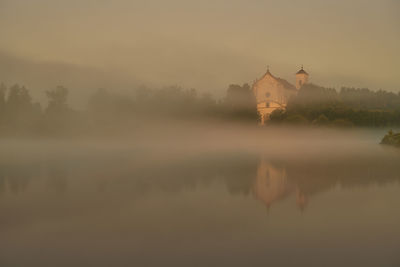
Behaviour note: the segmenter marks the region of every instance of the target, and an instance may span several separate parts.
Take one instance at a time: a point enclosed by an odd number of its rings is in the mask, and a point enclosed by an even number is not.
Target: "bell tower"
[[[299,90],[304,84],[308,83],[309,75],[306,71],[305,72],[302,64],[301,70],[299,70],[296,74],[296,88]]]

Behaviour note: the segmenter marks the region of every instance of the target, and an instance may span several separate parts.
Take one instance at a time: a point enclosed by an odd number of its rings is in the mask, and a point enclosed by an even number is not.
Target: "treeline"
[[[109,91],[101,89],[96,92],[89,100],[88,110],[92,118],[99,120],[112,120],[116,118],[124,119],[162,119],[166,118],[183,119],[212,119],[235,120],[247,121],[256,123],[258,117],[255,98],[248,83],[242,86],[238,85],[230,85],[227,90],[226,97],[222,100],[218,101],[209,94],[205,94],[199,95],[195,89],[183,89],[179,87],[168,87],[161,89],[155,89],[141,88],[134,91],[132,95],[124,95],[112,93]]]
[[[46,92],[48,99],[48,106],[44,109],[42,109],[41,105],[32,101],[32,98],[27,88],[23,86],[15,85],[8,88],[2,83],[0,86],[0,134],[5,135],[20,135],[38,133],[50,132],[54,129],[62,129],[64,125],[66,125],[72,117],[73,111],[68,107],[67,102],[68,90],[61,86]]]
[[[256,125],[259,121],[254,94],[248,84],[229,86],[223,99],[217,100],[209,94],[199,94],[195,89],[184,89],[176,86],[159,89],[139,88],[123,94],[103,89],[98,90],[89,98],[86,108],[82,110],[75,110],[68,105],[68,89],[60,86],[45,92],[48,100],[47,105],[43,106],[33,101],[28,89],[23,86],[15,85],[8,87],[1,83],[0,88],[0,136],[29,135],[64,135],[84,133],[104,129],[119,129],[133,125],[139,121],[166,121],[170,119],[196,121],[202,120],[227,121],[237,121],[249,123]],[[286,110],[275,110],[270,117],[270,124],[290,124],[377,127],[400,127],[400,93],[395,93],[383,91],[373,91],[366,89],[343,88],[338,92],[334,89],[326,88],[311,84],[307,84],[301,88],[297,96],[290,99]]]
[[[328,125],[348,127],[354,126],[363,127],[396,127],[400,126],[400,93],[387,92],[382,90],[376,91],[372,91],[368,89],[342,88],[338,93],[335,89],[322,87],[312,84],[307,84],[301,88],[297,96],[290,99],[286,110],[277,110],[272,113],[270,117],[272,124],[279,124],[284,123],[297,124]]]
[[[398,147],[400,148],[400,133],[395,133],[391,130],[390,130],[387,135],[385,135],[381,142],[381,144],[385,145],[389,145],[393,146]]]
[[[269,166],[285,175],[281,176],[290,187],[298,188],[301,193],[310,196],[328,190],[339,184],[344,187],[351,188],[374,184],[383,184],[393,182],[400,182],[398,158],[390,154],[371,154],[355,158],[351,155],[345,155],[335,160],[326,160],[322,159],[313,161],[276,159],[269,161],[261,161],[257,155],[248,154],[242,155],[226,153],[217,153],[204,157],[200,156],[172,159],[165,164],[158,164],[156,169],[152,164],[143,164],[143,158],[133,158],[123,153],[116,158],[114,152],[103,157],[94,157],[90,155],[69,159],[67,164],[58,159],[52,160],[39,157],[29,162],[19,161],[0,161],[0,197],[5,193],[19,194],[32,187],[37,188],[38,184],[45,186],[47,190],[58,192],[65,192],[69,190],[74,190],[75,186],[70,186],[79,171],[83,171],[89,186],[92,181],[92,186],[100,192],[110,192],[104,189],[118,190],[121,194],[125,193],[139,195],[148,193],[154,190],[170,193],[176,193],[189,188],[195,188],[199,185],[204,186],[212,184],[217,181],[225,184],[230,194],[250,195],[254,187],[260,167]],[[151,155],[144,156],[144,160],[155,160]],[[105,172],[110,175],[98,175]],[[82,170],[81,165],[88,167]]]
[[[49,103],[44,108],[38,103],[33,102],[28,89],[23,86],[15,85],[8,88],[4,85],[0,85],[0,135],[49,134],[69,134],[95,130],[103,127],[116,128],[131,125],[136,121],[155,121],[172,119],[183,120],[210,120],[239,121],[257,124],[258,118],[255,98],[248,83],[243,85],[230,85],[226,93],[226,97],[218,101],[209,94],[199,95],[196,90],[177,87],[168,87],[160,89],[139,88],[125,94],[113,92],[109,90],[100,89],[89,98],[87,106],[84,110],[78,111],[71,108],[68,104],[68,96],[69,92],[67,88],[60,86],[45,92]]]

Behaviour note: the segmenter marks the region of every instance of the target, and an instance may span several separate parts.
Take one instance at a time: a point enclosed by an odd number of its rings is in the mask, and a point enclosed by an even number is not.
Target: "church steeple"
[[[268,64],[267,69],[266,75],[267,74],[272,75],[270,71],[270,67]]]
[[[300,70],[296,73],[296,88],[299,89],[305,84],[308,83],[309,74],[305,71],[303,65],[302,65]]]

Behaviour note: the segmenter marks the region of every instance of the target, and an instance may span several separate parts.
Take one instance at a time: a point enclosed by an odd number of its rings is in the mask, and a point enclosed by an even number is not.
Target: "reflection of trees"
[[[303,209],[307,203],[309,198],[318,193],[326,191],[337,185],[344,187],[359,187],[374,184],[378,185],[400,180],[400,166],[398,163],[398,158],[390,158],[390,156],[381,155],[377,156],[373,155],[355,159],[347,157],[326,159],[300,160],[277,160],[269,161],[265,159],[261,160],[259,165],[257,177],[254,184],[254,190],[256,198],[263,202],[268,206],[292,193],[296,195],[296,202],[300,209]]]
[[[258,161],[256,157],[242,156],[216,156],[204,158],[195,158],[170,162],[154,162],[144,166],[139,162],[108,161],[103,164],[98,164],[98,166],[107,166],[107,171],[100,170],[96,170],[91,174],[96,178],[97,188],[102,191],[111,190],[122,190],[137,194],[143,194],[155,191],[161,191],[167,193],[173,193],[180,192],[184,190],[193,190],[198,186],[208,186],[213,183],[222,181],[226,186],[228,190],[231,194],[249,194],[256,173]]]
[[[317,162],[300,162],[288,164],[288,171],[290,174],[292,180],[307,194],[313,194],[328,189],[337,184],[341,185],[343,187],[355,187],[366,186],[372,184],[384,184],[392,181],[399,180],[400,167],[398,163],[398,159],[393,158],[391,159],[381,157],[373,158],[356,159],[330,160],[321,160]]]
[[[42,164],[41,162],[29,163],[21,161],[22,162],[12,162],[4,163],[0,164],[0,194],[4,194],[8,192],[13,194],[17,194],[25,192],[32,182],[37,180],[42,176],[41,170]],[[52,163],[45,165],[49,170],[46,176],[48,179],[48,184],[50,187],[58,192],[65,191],[67,182],[66,177],[66,168],[61,164],[57,164]]]
[[[17,194],[25,191],[32,179],[38,172],[38,166],[31,164],[27,164],[23,166],[17,163],[11,163],[7,164],[0,164],[0,194],[4,194],[8,190],[13,193]]]
[[[247,156],[235,158],[226,158],[224,166],[219,168],[217,167],[219,171],[218,175],[223,178],[228,190],[231,194],[240,194],[249,195],[250,191],[257,172],[258,158],[251,156],[247,155]]]
[[[73,172],[78,176],[82,175],[90,180],[99,193],[114,190],[139,195],[155,191],[159,191],[167,193],[176,193],[185,190],[194,190],[198,185],[208,186],[213,183],[222,181],[231,194],[241,194],[248,195],[251,190],[253,181],[256,175],[258,161],[256,157],[247,156],[228,156],[224,155],[204,158],[194,158],[190,159],[164,162],[154,162],[150,159],[143,164],[142,160],[114,159],[107,158],[100,160],[82,159],[74,161],[59,159],[35,163],[17,162],[10,164],[3,163],[0,167],[0,194],[9,191],[16,194],[25,190],[33,178],[42,177],[48,188],[56,192],[65,192],[68,187],[68,174]],[[44,170],[40,171],[41,166]]]
[[[55,162],[57,163],[52,163],[48,165],[47,183],[48,187],[52,189],[56,192],[63,193],[66,191],[67,187],[67,179],[68,169],[63,162]]]
[[[117,191],[130,196],[138,196],[152,192],[161,192],[174,194],[178,192],[194,190],[197,186],[209,186],[215,183],[223,183],[230,194],[241,194],[248,195],[252,193],[254,197],[268,206],[291,195],[295,196],[297,204],[303,210],[310,198],[320,192],[326,191],[337,185],[344,187],[358,187],[372,184],[380,184],[400,180],[400,167],[398,163],[398,159],[383,155],[373,155],[356,159],[347,157],[326,159],[295,159],[291,160],[262,158],[252,155],[228,155],[224,154],[175,160],[160,160],[140,158],[120,157],[96,159],[86,159],[66,160],[61,158],[51,161],[31,163],[0,163],[0,194],[9,191],[16,194],[25,190],[34,179],[44,174],[47,187],[57,192],[65,192],[68,188],[68,179],[73,170],[74,176],[81,176],[86,178],[100,194],[110,191]],[[45,169],[42,173],[41,167]]]

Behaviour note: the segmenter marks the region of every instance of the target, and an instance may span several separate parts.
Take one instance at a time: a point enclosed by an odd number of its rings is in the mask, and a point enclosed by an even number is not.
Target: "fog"
[[[187,122],[167,120],[162,122],[142,123],[135,130],[124,128],[125,132],[101,132],[96,135],[55,138],[4,138],[0,141],[3,161],[19,162],[53,159],[60,158],[61,163],[70,159],[74,161],[83,160],[82,165],[88,160],[102,160],[123,157],[132,158],[155,168],[183,161],[182,166],[176,165],[185,169],[184,160],[199,158],[203,159],[229,155],[261,156],[269,159],[300,162],[328,161],[338,161],[350,164],[358,164],[366,160],[382,162],[387,160],[397,162],[399,154],[397,149],[385,146],[379,144],[386,129],[350,129],[344,130],[331,128],[287,127],[276,127],[272,126],[261,128],[257,126],[227,123]]]
[[[362,264],[363,266],[396,265],[399,261],[397,250],[400,240],[398,208],[400,184],[399,149],[378,145],[382,130],[344,130],[271,127],[267,129],[234,125],[217,126],[168,122],[169,127],[159,124],[117,139],[108,137],[70,140],[17,140],[3,139],[0,143],[0,208],[2,215],[0,226],[0,263],[5,266],[41,266],[46,265],[69,266],[111,266],[141,265],[152,266],[180,266],[197,265],[220,266],[267,265],[304,266],[314,263],[329,266]]]
[[[3,37],[0,43],[0,80],[9,84],[20,83],[33,89],[35,98],[41,100],[45,91],[59,85],[67,86],[71,91],[71,104],[75,106],[92,91],[100,87],[112,90],[130,89],[137,84],[158,87],[176,85],[211,93],[220,97],[229,84],[251,83],[265,72],[267,65],[279,76],[293,82],[295,72],[303,63],[311,74],[313,82],[328,87],[354,86],[398,91],[400,87],[397,74],[400,60],[397,48],[399,44],[399,1],[392,0],[364,2],[360,0],[323,2],[318,0],[298,1],[217,1],[124,1],[97,1],[1,0],[0,5],[0,33]]]
[[[400,84],[398,73],[400,66],[400,4],[394,0],[279,1],[209,0],[200,1],[178,0],[86,0],[0,0],[0,266],[331,266],[399,266],[400,226]],[[267,85],[264,103],[257,100],[251,84],[266,72],[268,66],[281,85]],[[303,63],[311,81],[294,88],[295,74]],[[262,108],[268,111],[268,116],[260,117]]]

